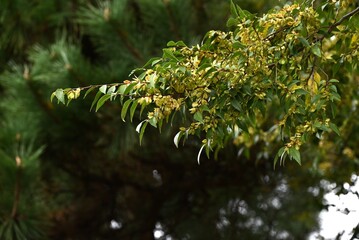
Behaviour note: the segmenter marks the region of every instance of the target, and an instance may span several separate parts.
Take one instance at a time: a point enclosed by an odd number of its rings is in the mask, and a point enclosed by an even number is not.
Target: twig
[[[346,14],[339,20],[330,26],[327,32],[327,33],[331,33],[334,29],[335,27],[339,25],[344,21],[354,15],[359,12],[359,7],[357,7],[357,8],[350,12]]]

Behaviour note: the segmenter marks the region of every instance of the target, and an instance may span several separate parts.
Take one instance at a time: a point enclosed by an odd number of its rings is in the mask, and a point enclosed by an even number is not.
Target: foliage
[[[291,4],[279,9],[275,9],[259,17],[244,10],[232,3],[231,10],[232,16],[228,21],[228,26],[233,28],[233,32],[209,31],[200,44],[189,47],[182,41],[168,43],[161,58],[153,58],[142,68],[132,72],[133,79],[120,83],[92,86],[73,89],[59,89],[51,95],[64,104],[79,97],[82,91],[86,90],[85,97],[96,88],[97,92],[91,107],[95,107],[96,111],[108,100],[115,100],[119,95],[123,104],[121,116],[124,121],[127,115],[132,120],[136,109],[147,110],[147,117],[136,127],[141,139],[148,124],[161,129],[163,122],[172,122],[176,114],[185,121],[174,138],[177,147],[181,139],[186,140],[189,135],[196,135],[203,139],[203,144],[198,155],[198,164],[203,148],[208,155],[213,148],[216,152],[232,139],[235,144],[249,147],[255,142],[262,141],[267,143],[268,151],[272,152],[277,147],[277,143],[283,141],[285,145],[277,151],[274,164],[279,160],[282,164],[287,156],[301,164],[300,147],[311,140],[313,135],[321,136],[325,133],[335,132],[339,136],[340,131],[335,120],[335,115],[340,104],[341,97],[338,92],[338,87],[349,85],[355,86],[357,81],[354,77],[346,82],[338,74],[339,67],[348,68],[348,74],[356,72],[358,59],[358,17],[354,16],[359,10],[351,1],[326,2],[316,10],[307,4]],[[327,68],[334,64],[334,69]]]

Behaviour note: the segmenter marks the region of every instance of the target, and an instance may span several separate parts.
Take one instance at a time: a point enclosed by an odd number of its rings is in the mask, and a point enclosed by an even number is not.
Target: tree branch
[[[334,30],[335,27],[339,25],[344,21],[354,15],[359,12],[359,7],[357,7],[357,8],[350,12],[346,14],[339,20],[330,26],[327,32],[330,33]]]

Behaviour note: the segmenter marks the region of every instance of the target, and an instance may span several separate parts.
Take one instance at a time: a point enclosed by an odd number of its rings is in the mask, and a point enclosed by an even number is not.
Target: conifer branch
[[[59,123],[59,119],[54,115],[49,106],[46,102],[43,101],[43,98],[40,93],[36,90],[31,81],[28,67],[26,65],[25,67],[23,77],[30,90],[30,91],[33,95],[35,99],[38,103],[39,105],[44,111],[54,122]]]
[[[143,60],[143,59],[142,55],[141,55],[139,50],[132,45],[129,41],[126,35],[122,29],[117,29],[117,33],[119,37],[125,46],[136,60],[141,63]]]
[[[28,83],[28,85],[30,89],[31,92],[40,106],[43,110],[54,122],[58,123],[60,122],[58,118],[54,115],[50,108],[50,107],[47,103],[43,101],[43,99],[41,95],[34,87],[31,83]]]
[[[19,201],[20,201],[20,195],[21,187],[20,183],[21,177],[22,161],[20,157],[18,156],[17,155],[15,159],[16,161],[16,165],[17,169],[16,170],[16,174],[14,194],[14,200],[12,209],[11,214],[11,218],[14,219],[17,217]]]

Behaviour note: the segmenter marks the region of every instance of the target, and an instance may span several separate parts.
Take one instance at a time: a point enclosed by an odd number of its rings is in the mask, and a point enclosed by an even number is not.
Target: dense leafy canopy
[[[254,15],[233,4],[231,8],[232,16],[228,21],[228,26],[234,31],[209,31],[201,43],[190,47],[181,41],[168,43],[161,58],[153,58],[142,68],[132,72],[133,80],[127,80],[123,83],[93,86],[73,89],[59,89],[51,95],[64,104],[80,96],[81,91],[86,90],[85,97],[96,88],[98,90],[92,105],[97,111],[106,101],[115,99],[119,96],[123,102],[121,116],[124,121],[127,113],[131,121],[137,108],[147,111],[147,117],[137,127],[141,139],[148,124],[161,128],[164,121],[172,122],[177,113],[185,121],[173,139],[177,147],[181,139],[187,139],[189,135],[197,135],[204,140],[197,159],[199,163],[201,151],[205,149],[208,157],[210,150],[222,148],[229,140],[233,140],[235,144],[249,147],[255,142],[262,141],[267,144],[268,151],[278,150],[274,163],[279,159],[282,164],[287,155],[301,165],[300,147],[316,135],[321,139],[323,134],[332,132],[341,135],[335,117],[341,98],[338,92],[338,85],[355,85],[358,79],[350,78],[347,82],[338,75],[339,68],[345,68],[348,75],[356,71],[358,59],[358,17],[353,15],[359,12],[358,8],[354,9],[355,1],[329,1],[315,9],[307,3],[286,5],[261,16]],[[278,142],[284,142],[283,148],[276,149]],[[269,155],[265,150],[262,154]]]

